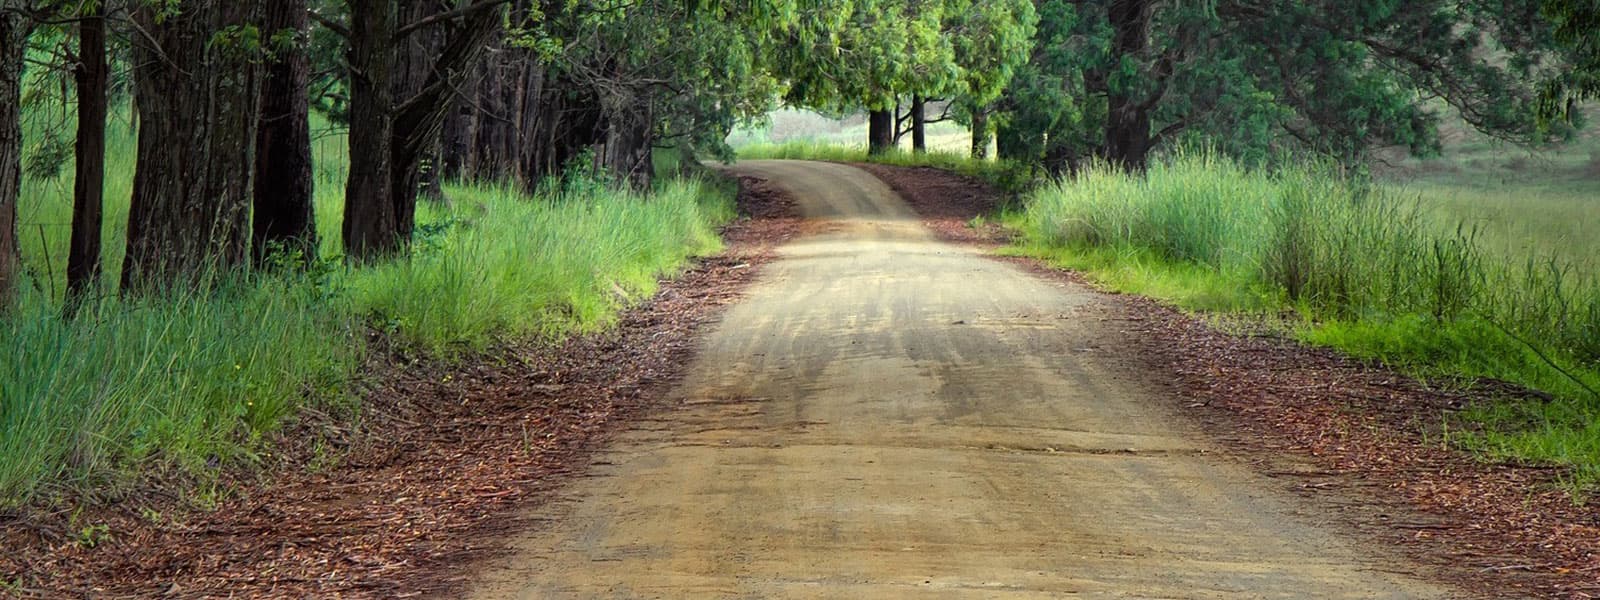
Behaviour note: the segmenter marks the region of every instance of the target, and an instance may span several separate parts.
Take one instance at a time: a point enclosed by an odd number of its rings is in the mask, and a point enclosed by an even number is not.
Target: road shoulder
[[[1439,443],[1445,418],[1478,398],[1436,388],[1381,366],[1349,360],[1325,349],[1308,347],[1246,322],[1221,322],[1181,312],[1147,298],[1101,292],[1107,312],[1102,317],[1116,334],[1125,362],[1166,390],[1173,412],[1188,419],[1240,461],[1304,503],[1307,513],[1341,530],[1355,540],[1391,550],[1417,566],[1396,570],[1450,583],[1493,597],[1589,598],[1600,595],[1600,510],[1575,504],[1559,485],[1560,471],[1537,466],[1486,462]],[[930,168],[857,165],[882,179],[924,217],[925,224],[945,240],[989,250],[1008,242],[1002,229],[975,217],[992,214],[1002,200],[997,191],[974,179]],[[1061,285],[1094,287],[1077,274],[1052,268],[1036,260],[994,256]]]

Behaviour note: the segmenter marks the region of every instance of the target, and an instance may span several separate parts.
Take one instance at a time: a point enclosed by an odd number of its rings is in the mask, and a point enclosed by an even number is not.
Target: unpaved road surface
[[[563,500],[540,509],[541,527],[513,543],[514,554],[488,568],[471,594],[483,598],[1447,598],[1460,595],[1420,580],[1383,551],[1355,546],[1282,489],[1222,454],[1169,409],[1158,387],[1142,382],[1135,361],[1117,352],[1117,324],[1097,317],[1097,296],[1090,290],[1039,279],[973,250],[938,242],[886,185],[860,170],[835,164],[776,161],[741,163],[739,170],[765,177],[793,192],[818,232],[789,244],[743,301],[710,333],[678,394],[683,405],[619,439],[587,478],[573,483]]]

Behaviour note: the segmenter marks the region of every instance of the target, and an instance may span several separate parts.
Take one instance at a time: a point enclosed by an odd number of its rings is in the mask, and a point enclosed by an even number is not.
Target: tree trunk
[[[971,159],[984,160],[988,159],[990,142],[993,136],[990,130],[988,107],[972,108],[971,115]]]
[[[1108,111],[1105,135],[1105,158],[1115,166],[1129,171],[1144,171],[1152,143],[1150,109],[1146,102],[1134,93],[1129,82],[1112,83],[1107,86]],[[1112,57],[1132,57],[1142,59],[1148,48],[1152,0],[1115,0],[1108,6],[1108,18],[1114,30],[1112,49]]]
[[[394,97],[402,102],[423,92],[429,84],[435,60],[443,50],[446,35],[444,27],[432,27],[405,35],[397,47]],[[417,170],[414,184],[417,197],[435,201],[443,199],[439,164],[442,157],[443,121],[448,120],[449,109],[454,107],[454,94],[452,93],[438,132],[433,134],[416,152]],[[448,8],[448,3],[431,0],[400,0],[400,23],[405,24],[435,17]]]
[[[895,145],[896,116],[892,110],[874,110],[869,113],[869,155],[879,155],[889,152]]]
[[[342,234],[347,257],[357,262],[397,254],[402,245],[398,232],[398,220],[391,202],[391,145],[393,137],[395,54],[393,42],[397,28],[398,10],[395,0],[349,0],[351,39],[347,60],[351,66],[351,92],[349,134],[350,160]]]
[[[306,0],[270,0],[266,16],[265,31],[268,39],[288,39],[282,46],[271,48],[272,58],[267,62],[256,156],[257,184],[254,194],[254,213],[252,243],[256,265],[262,265],[273,251],[297,253],[304,264],[316,261],[318,249],[313,200],[314,186],[307,89],[311,67],[306,49],[308,24]]]
[[[415,226],[415,210],[419,192],[431,177],[432,166],[428,160],[437,160],[444,123],[452,107],[456,93],[470,68],[475,65],[503,22],[504,5],[490,5],[468,13],[443,44],[428,70],[422,88],[395,109],[392,127],[392,139],[389,145],[390,169],[389,201],[396,219],[394,238],[402,245],[409,243]]]
[[[926,99],[919,95],[914,95],[910,109],[912,125],[913,151],[918,154],[927,152],[926,137]]]
[[[259,48],[239,33],[260,25],[265,0],[198,0],[184,3],[176,15],[162,5],[136,3],[132,18],[142,34],[134,37],[135,91],[140,120],[138,156],[130,213],[122,286],[132,290],[193,280],[209,269],[227,270],[247,264],[262,73]]]
[[[79,23],[79,61],[75,70],[77,101],[77,127],[75,149],[74,200],[67,273],[68,310],[73,309],[98,287],[102,268],[102,240],[108,82],[105,13],[103,4],[95,3]]]
[[[12,1],[0,1],[0,313],[10,306],[21,279],[16,223],[21,181],[21,85],[26,43],[32,24],[20,13],[11,11]]]
[[[648,190],[651,183],[654,167],[652,158],[654,116],[648,99],[640,98],[636,92],[617,91],[606,101],[607,123],[606,134],[596,158],[600,166],[620,181],[625,182],[637,190]]]
[[[469,67],[473,66],[502,22],[504,5],[489,2],[467,12],[453,27],[427,70],[422,84],[413,94],[397,102],[396,90],[409,90],[408,69],[402,69],[399,42],[413,43],[399,38],[398,18],[402,11],[395,0],[350,0],[352,43],[348,57],[353,70],[350,135],[351,171],[347,189],[344,235],[347,257],[359,262],[397,255],[408,245],[414,231],[417,193],[428,176],[426,160],[437,157],[443,125],[453,105],[455,94]],[[407,9],[425,5],[406,0]],[[424,31],[409,35],[429,35]]]

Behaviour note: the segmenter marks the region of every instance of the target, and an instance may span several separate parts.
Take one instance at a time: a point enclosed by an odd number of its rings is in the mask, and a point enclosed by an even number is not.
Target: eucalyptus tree
[[[408,247],[415,225],[415,211],[419,188],[426,174],[424,160],[435,148],[449,108],[468,67],[477,61],[494,35],[503,29],[506,0],[464,0],[443,4],[421,0],[347,0],[348,25],[319,14],[321,23],[348,39],[350,173],[346,185],[343,230],[346,257],[358,262],[394,256]],[[444,30],[416,88],[405,86],[400,61],[410,36]],[[403,22],[402,15],[416,17]]]
[[[971,153],[974,158],[986,158],[992,135],[989,120],[993,104],[1010,85],[1018,69],[1027,63],[1036,33],[1038,20],[1033,0],[947,0],[950,17],[945,26],[945,35],[951,39],[955,52],[955,62],[960,71],[959,81],[954,93],[954,105],[972,133]]]
[[[1422,155],[1437,150],[1438,100],[1480,130],[1515,142],[1536,143],[1542,140],[1533,122],[1534,82],[1555,65],[1545,20],[1539,18],[1537,0],[1428,0],[1413,2],[1322,0],[1288,3],[1262,3],[1228,0],[1193,3],[1152,0],[1046,0],[1041,2],[1038,44],[1023,80],[1007,105],[1007,120],[1015,127],[1042,127],[1039,133],[1013,129],[1005,133],[1007,150],[1060,168],[1092,156],[1135,170],[1143,167],[1152,148],[1189,136],[1233,153],[1263,156],[1285,149],[1305,149],[1358,161],[1376,144],[1400,145]]]
[[[0,0],[0,310],[8,306],[21,278],[16,226],[22,176],[22,153],[21,110],[22,80],[27,40],[33,26],[27,0]]]
[[[897,107],[901,94],[946,89],[958,76],[952,43],[941,34],[945,6],[936,0],[827,0],[820,3],[786,35],[773,64],[775,72],[789,85],[785,98],[789,104],[836,112],[866,109],[869,117],[869,150],[879,154],[893,147],[898,130]]]
[[[142,34],[134,37],[134,94],[140,126],[122,282],[125,289],[139,289],[192,278],[209,269],[227,270],[247,265],[255,156],[264,71],[261,58],[262,26],[267,0],[137,0],[131,10],[134,24]]]
[[[1573,120],[1581,115],[1574,109],[1580,101],[1600,98],[1600,0],[1543,0],[1542,15],[1550,21],[1554,38],[1565,50],[1568,60],[1568,68],[1560,70],[1547,78],[1541,91],[1539,116],[1544,125],[1548,126],[1552,120]]]
[[[266,7],[262,27],[266,42],[264,79],[255,154],[256,185],[253,193],[252,246],[255,262],[260,265],[274,252],[287,252],[298,255],[303,262],[317,258],[317,243],[313,201],[314,189],[308,92],[311,75],[309,8],[305,0],[271,0]]]
[[[68,308],[72,311],[98,287],[102,269],[102,240],[105,170],[106,132],[109,104],[108,12],[105,0],[88,0],[76,8],[78,46],[74,68],[77,118],[75,148],[74,194],[67,273]]]
[[[664,0],[625,2],[537,2],[521,0],[512,4],[507,35],[494,42],[463,85],[466,90],[444,126],[442,165],[446,175],[474,178],[511,178],[529,186],[566,168],[580,157],[591,156],[591,166],[642,188],[652,175],[651,149],[665,145],[729,156],[723,140],[734,122],[766,113],[779,86],[766,69],[776,35],[800,18],[796,2],[683,2]]]

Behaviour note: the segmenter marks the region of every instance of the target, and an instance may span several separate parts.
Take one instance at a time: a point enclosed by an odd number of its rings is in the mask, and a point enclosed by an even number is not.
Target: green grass
[[[864,147],[868,136],[868,126],[865,114],[857,114],[842,118],[835,118],[807,110],[785,108],[770,112],[761,124],[737,127],[727,138],[728,143],[736,148],[755,145],[780,145],[794,143],[802,144]],[[940,121],[926,126],[927,145],[933,151],[962,153],[970,149],[971,135],[967,128],[953,121]],[[912,139],[905,135],[901,141],[901,149],[910,150]]]
[[[1482,378],[1505,380],[1550,393],[1554,401],[1508,400],[1472,409],[1464,417],[1484,427],[1468,427],[1456,440],[1491,456],[1573,466],[1576,487],[1600,482],[1600,401],[1590,390],[1600,389],[1600,277],[1575,255],[1539,245],[1509,248],[1485,227],[1457,221],[1448,208],[1383,186],[1364,186],[1342,179],[1332,170],[1308,165],[1267,174],[1207,155],[1182,155],[1154,164],[1146,177],[1134,177],[1097,167],[1075,179],[1044,186],[1026,199],[1026,209],[1007,218],[1026,239],[1016,250],[1085,271],[1111,288],[1163,298],[1190,310],[1296,313],[1304,317],[1296,332],[1303,340],[1408,368],[1422,375],[1466,381]]]
[[[777,144],[751,144],[736,148],[738,158],[745,160],[774,159],[869,163],[911,167],[920,166],[933,167],[981,179],[1008,193],[1018,193],[1033,185],[1033,176],[1027,168],[1010,162],[993,160],[978,160],[963,152],[949,151],[932,151],[920,154],[901,149],[875,155],[869,153],[865,147],[818,142],[802,141]]]
[[[721,246],[713,226],[732,219],[731,189],[698,181],[676,180],[663,183],[650,198],[610,189],[576,185],[539,201],[528,201],[519,191],[504,187],[451,188],[452,208],[431,207],[426,217],[430,223],[451,225],[441,235],[422,239],[425,246],[415,259],[365,269],[348,277],[349,294],[356,310],[373,322],[390,327],[408,341],[439,354],[461,347],[478,350],[505,339],[549,338],[608,326],[620,307],[654,295],[659,276],[672,273],[691,256],[714,254]]]
[[[648,198],[577,177],[532,196],[504,186],[447,186],[448,205],[420,205],[417,248],[409,259],[354,270],[337,261],[345,156],[343,136],[326,135],[317,142],[317,212],[325,257],[319,267],[303,274],[218,276],[199,289],[134,299],[103,295],[74,320],[63,319],[59,308],[71,199],[70,164],[61,175],[27,180],[21,210],[25,262],[31,279],[13,315],[0,320],[0,344],[11,350],[0,366],[0,510],[73,497],[113,497],[141,480],[166,475],[188,482],[212,477],[220,466],[250,465],[272,450],[264,440],[305,406],[348,415],[359,401],[347,392],[363,361],[367,332],[376,328],[415,350],[451,360],[504,343],[553,338],[606,327],[622,307],[651,295],[660,276],[672,274],[690,257],[719,249],[716,227],[732,217],[732,187],[693,179],[666,181]],[[133,137],[124,124],[112,127],[105,229],[107,281],[114,282],[121,259],[134,159]]]

